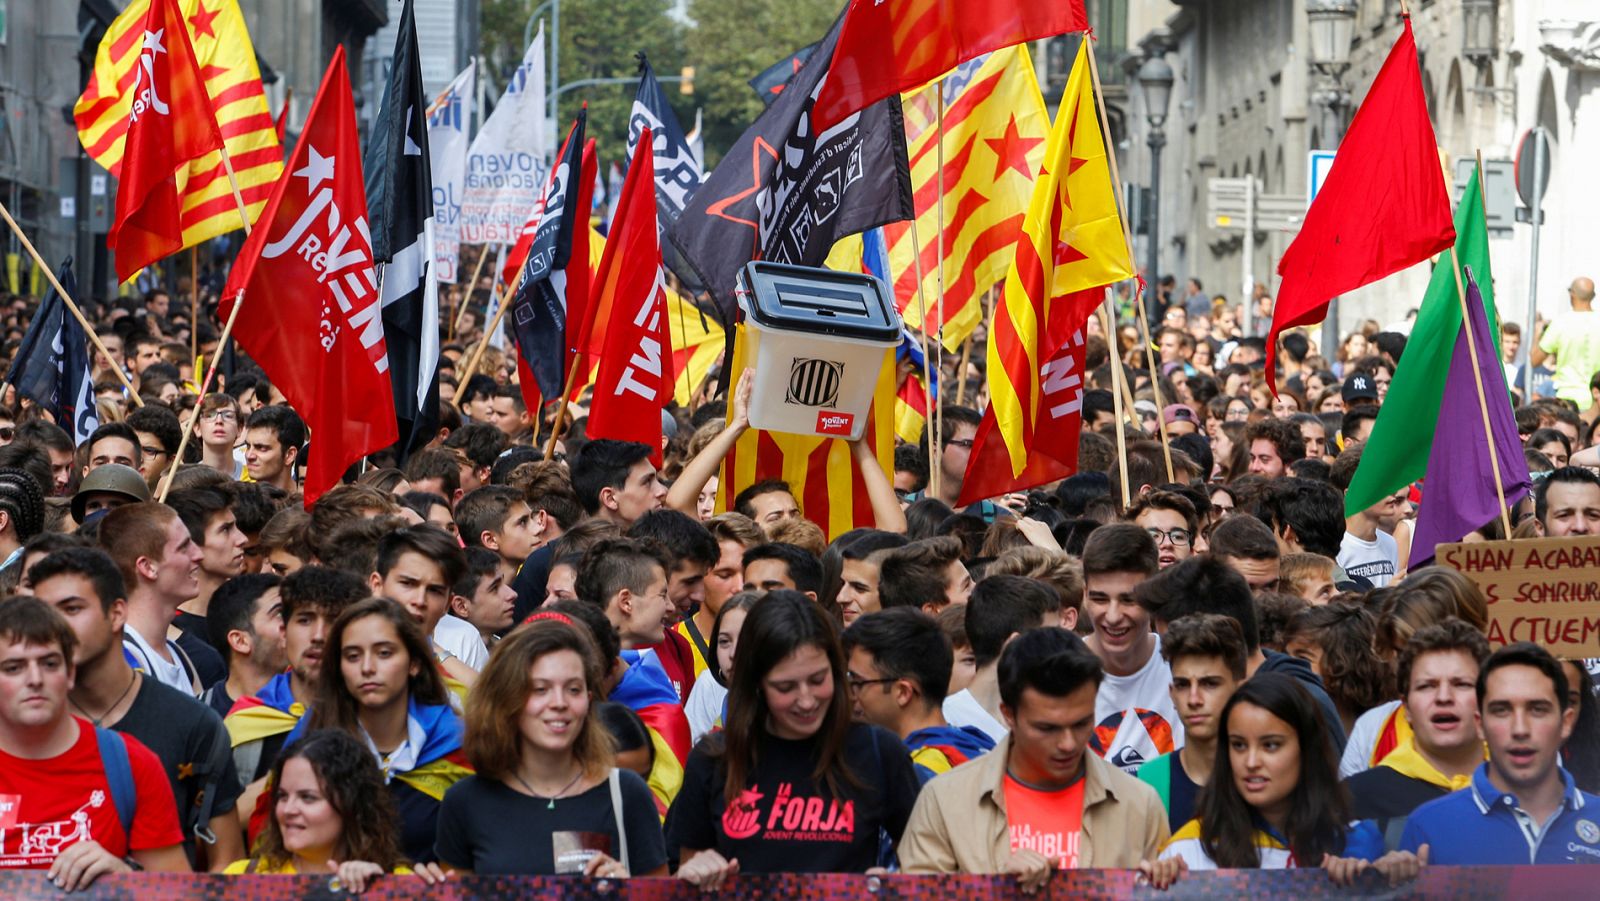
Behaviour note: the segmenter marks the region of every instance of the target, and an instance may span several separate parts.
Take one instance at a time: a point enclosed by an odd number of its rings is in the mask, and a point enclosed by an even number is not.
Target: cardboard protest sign
[[[1522,641],[1536,642],[1558,657],[1585,658],[1600,652],[1600,536],[1438,544],[1436,562],[1462,572],[1484,592],[1488,602],[1489,621],[1486,635],[1493,646]]]

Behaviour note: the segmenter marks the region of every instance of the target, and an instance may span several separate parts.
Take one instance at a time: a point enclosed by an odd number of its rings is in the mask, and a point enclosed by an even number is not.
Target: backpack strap
[[[694,621],[692,616],[684,620],[685,630],[693,644],[709,667],[715,659],[712,655],[705,638],[701,633]]]
[[[623,801],[621,791],[619,770],[613,766],[608,777],[611,800],[619,839],[619,855],[618,862],[623,866],[625,874],[631,875],[631,867],[629,859],[628,840],[627,831],[623,813]]]
[[[232,751],[226,729],[218,722],[210,749],[202,769],[194,774],[201,780],[200,792],[191,810],[193,821],[189,824],[189,831],[198,839],[208,845],[215,845],[218,836],[208,828],[219,792],[219,787]]]
[[[131,838],[131,829],[137,805],[137,794],[127,747],[124,737],[112,730],[96,726],[95,730],[98,748],[114,806],[125,834]]]
[[[203,693],[204,687],[198,670],[190,657],[175,640],[167,639],[167,646],[182,667],[192,686],[192,695],[197,698]]]

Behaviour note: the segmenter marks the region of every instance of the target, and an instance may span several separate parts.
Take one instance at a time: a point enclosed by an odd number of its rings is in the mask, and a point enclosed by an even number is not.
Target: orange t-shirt
[[[1079,780],[1067,788],[1056,791],[1043,791],[1029,787],[1015,780],[1008,774],[1003,781],[1011,850],[1032,850],[1055,862],[1058,869],[1073,869],[1077,866],[1083,807],[1084,779]]]

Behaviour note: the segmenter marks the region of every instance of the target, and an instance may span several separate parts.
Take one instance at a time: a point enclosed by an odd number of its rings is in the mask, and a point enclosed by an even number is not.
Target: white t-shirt
[[[969,690],[965,689],[958,693],[947,697],[942,706],[943,715],[949,724],[958,728],[969,726],[976,727],[994,740],[997,745],[1004,741],[1009,732],[1006,726],[982,707]]]
[[[167,639],[165,650],[171,658],[170,662],[162,657],[132,625],[123,628],[123,643],[136,659],[133,666],[152,678],[191,697],[196,696],[194,683],[183,664],[182,653],[174,641]]]
[[[1109,762],[1131,775],[1143,764],[1156,757],[1176,750],[1183,745],[1183,725],[1170,699],[1171,670],[1160,654],[1160,634],[1152,634],[1153,644],[1149,661],[1135,673],[1125,676],[1105,675],[1096,698],[1095,718],[1097,725],[1091,741],[1096,752]]]
[[[1344,535],[1336,562],[1348,575],[1366,577],[1376,588],[1386,587],[1392,582],[1398,569],[1398,545],[1393,536],[1379,529],[1373,542],[1364,541],[1348,531]]]
[[[1351,730],[1339,767],[1340,779],[1348,778],[1371,768],[1371,758],[1384,725],[1390,715],[1400,704],[1400,700],[1392,700],[1368,710],[1358,717]]]
[[[488,650],[480,633],[471,623],[446,613],[436,625],[432,640],[439,646],[448,651],[473,670],[481,672],[488,659]]]
[[[702,737],[718,725],[722,716],[728,689],[718,683],[709,670],[703,670],[696,679],[684,707],[684,712],[690,726],[692,743],[697,744]]]

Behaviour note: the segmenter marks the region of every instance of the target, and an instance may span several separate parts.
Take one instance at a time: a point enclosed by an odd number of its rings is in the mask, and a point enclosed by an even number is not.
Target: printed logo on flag
[[[849,438],[853,432],[855,415],[850,413],[835,411],[824,410],[818,412],[815,429],[817,434]]]
[[[844,363],[820,359],[794,358],[787,387],[785,402],[805,406],[823,407],[836,405],[844,368]]]

